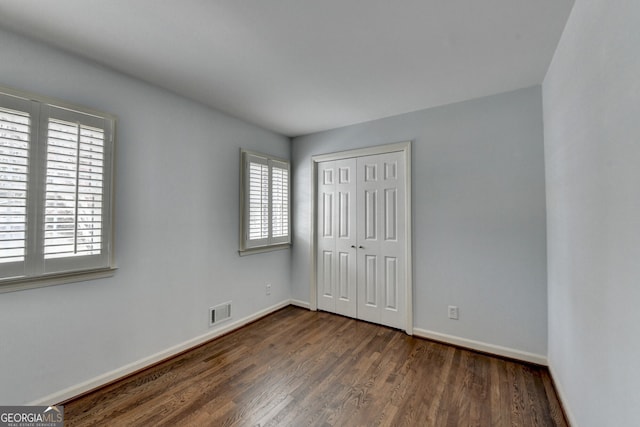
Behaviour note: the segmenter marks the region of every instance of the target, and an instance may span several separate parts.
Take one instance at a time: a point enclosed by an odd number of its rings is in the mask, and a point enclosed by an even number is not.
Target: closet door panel
[[[317,226],[317,257],[316,261],[317,269],[318,309],[335,312],[335,261],[335,245],[336,235],[334,225],[335,221],[336,175],[336,167],[335,162],[325,162],[318,165],[317,214],[316,222]]]
[[[358,218],[358,296],[363,295],[368,297],[358,299],[358,318],[364,320],[400,328],[404,327],[405,317],[405,295],[404,282],[405,278],[404,221],[405,186],[404,179],[404,157],[398,152],[358,158],[358,206],[364,207],[364,211]]]
[[[318,165],[317,217],[318,253],[317,265],[318,277],[318,308],[324,310],[356,318],[356,192],[356,159],[344,159],[335,161],[323,162]]]

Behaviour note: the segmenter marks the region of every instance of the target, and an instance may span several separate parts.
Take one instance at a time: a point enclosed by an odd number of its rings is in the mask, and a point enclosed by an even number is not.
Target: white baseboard
[[[184,351],[199,345],[244,326],[258,319],[278,310],[294,303],[290,300],[286,300],[244,318],[222,325],[216,329],[172,347],[114,370],[101,375],[79,384],[67,388],[36,400],[27,405],[47,406],[59,403],[104,385],[176,355]]]
[[[306,302],[299,300],[292,299],[290,302],[292,306],[293,305],[302,308],[308,309],[309,311],[310,307],[310,303]]]
[[[413,328],[413,335],[419,337],[467,348],[478,351],[536,364],[546,366],[549,364],[546,356],[536,354],[482,342],[459,337],[418,328]]]
[[[578,425],[571,411],[567,401],[565,393],[560,382],[559,382],[552,364],[550,360],[548,366],[548,367],[551,378],[552,378],[554,387],[559,400],[561,403],[564,414],[570,426],[576,426]]]

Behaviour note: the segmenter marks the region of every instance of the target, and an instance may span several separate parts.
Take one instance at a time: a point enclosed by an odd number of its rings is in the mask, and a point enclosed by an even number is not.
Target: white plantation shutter
[[[247,238],[255,245],[260,243],[264,244],[269,237],[269,225],[268,221],[269,215],[269,170],[266,158],[261,158],[253,156],[248,162],[248,175],[249,185],[248,192],[249,196],[248,213],[248,232]]]
[[[97,128],[93,128],[79,124],[50,119],[48,129],[45,204],[46,204],[45,217],[44,254],[45,259],[75,256],[98,255],[101,251],[103,164],[104,130]]]
[[[44,271],[49,273],[109,267],[110,261],[110,198],[111,184],[112,122],[101,117],[51,106],[43,107],[42,123],[46,117],[46,140],[43,232],[42,239],[43,243]]]
[[[242,210],[240,251],[283,244],[288,244],[290,240],[289,172],[289,163],[269,156],[242,150],[241,155],[242,175]]]
[[[272,231],[273,240],[277,242],[288,242],[289,230],[289,175],[288,164],[276,161],[272,161],[271,183]]]
[[[10,279],[39,278],[47,275],[107,269],[111,267],[111,206],[113,135],[114,118],[55,106],[49,103],[21,99],[19,95],[0,93],[0,281]],[[22,109],[10,108],[22,102]]]
[[[31,133],[31,115],[29,111],[21,111],[0,106],[0,266],[3,272],[0,278],[18,276],[24,273],[24,264],[26,252],[27,234],[27,203]],[[2,105],[16,107],[26,110],[31,109],[28,102],[3,96]]]

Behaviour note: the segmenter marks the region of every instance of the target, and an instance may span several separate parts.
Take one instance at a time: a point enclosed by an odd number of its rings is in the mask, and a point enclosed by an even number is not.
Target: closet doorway
[[[411,226],[410,143],[398,143],[312,157],[313,188],[312,195],[313,199],[311,309],[319,309],[404,330],[412,334]]]

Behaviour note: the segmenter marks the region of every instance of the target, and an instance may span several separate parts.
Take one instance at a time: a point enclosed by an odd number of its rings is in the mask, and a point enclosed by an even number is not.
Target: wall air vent
[[[213,326],[213,325],[227,320],[231,318],[231,302],[226,303],[222,304],[209,308],[209,326]]]

